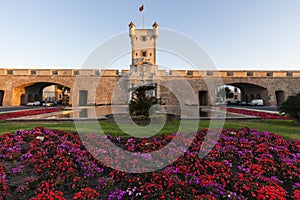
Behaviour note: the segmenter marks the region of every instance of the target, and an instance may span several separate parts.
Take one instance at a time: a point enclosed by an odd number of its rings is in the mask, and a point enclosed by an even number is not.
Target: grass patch
[[[282,136],[286,139],[295,139],[300,140],[300,123],[290,120],[263,120],[255,122],[248,121],[244,120],[246,121],[227,121],[224,127],[226,129],[227,129],[231,127],[237,129],[246,126],[250,128],[254,128],[259,131],[266,131],[277,134]]]
[[[67,123],[28,123],[29,122],[23,123],[11,123],[5,122],[7,123],[0,123],[0,134],[7,133],[12,133],[16,131],[17,130],[21,130],[21,129],[25,130],[29,130],[36,127],[41,126],[42,126],[49,129],[55,130],[59,129],[60,130],[72,132],[76,131],[75,126],[73,122]]]
[[[224,125],[224,128],[227,129],[233,128],[234,129],[239,129],[246,126],[252,129],[253,127],[259,131],[266,131],[280,135],[287,139],[295,139],[300,140],[300,123],[289,120],[258,120],[260,121],[252,120],[227,120]],[[67,122],[59,123],[55,122],[51,123],[10,123],[0,121],[0,134],[11,132],[12,133],[19,129],[29,130],[33,128],[38,126],[42,126],[49,129],[55,130],[59,129],[60,130],[71,132],[77,132],[74,122]],[[106,133],[113,135],[126,136],[117,125],[109,122],[100,122],[101,127],[104,131]],[[169,134],[177,131],[181,121],[173,121],[168,123],[164,127],[158,134],[167,133]],[[210,121],[205,120],[201,120],[199,123],[198,130],[209,127]],[[187,121],[186,126],[182,129],[188,131],[191,126],[196,122],[194,121]],[[89,122],[85,122],[85,131],[88,132],[95,131],[89,124]],[[128,125],[123,125],[128,129],[134,131],[134,126],[126,124]]]

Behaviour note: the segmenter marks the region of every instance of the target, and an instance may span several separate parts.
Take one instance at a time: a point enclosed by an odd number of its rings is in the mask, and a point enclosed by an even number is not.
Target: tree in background
[[[229,87],[223,87],[218,90],[216,96],[217,94],[217,97],[225,99],[229,99],[234,97],[234,93],[232,91]]]
[[[280,113],[284,113],[288,115],[290,117],[300,122],[300,93],[299,93],[296,95],[289,96],[287,100],[280,105],[278,109]]]

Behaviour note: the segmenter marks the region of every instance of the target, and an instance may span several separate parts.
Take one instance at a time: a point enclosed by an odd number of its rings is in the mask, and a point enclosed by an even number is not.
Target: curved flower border
[[[254,116],[259,117],[265,119],[277,119],[290,120],[292,119],[285,115],[275,114],[277,113],[272,113],[261,111],[248,110],[236,108],[226,108],[227,112],[237,113],[240,114]]]
[[[0,116],[0,120],[3,120],[12,118],[16,118],[28,116],[33,115],[44,114],[54,112],[60,111],[63,107],[58,107],[54,108],[46,108],[42,109],[28,110],[19,111],[6,113],[1,113]]]

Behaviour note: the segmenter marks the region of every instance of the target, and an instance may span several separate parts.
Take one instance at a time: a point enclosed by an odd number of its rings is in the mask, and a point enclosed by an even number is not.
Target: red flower
[[[101,194],[97,192],[97,191],[90,188],[81,188],[81,190],[80,191],[75,193],[73,199],[75,200],[79,200],[92,199],[90,200],[97,199],[100,195]]]
[[[3,120],[11,118],[15,118],[27,116],[32,115],[44,114],[47,113],[56,112],[62,109],[62,107],[59,107],[55,108],[49,108],[33,110],[15,111],[17,112],[6,113],[0,114],[0,120]]]
[[[43,200],[47,199],[52,200],[65,200],[65,199],[62,192],[60,191],[55,191],[51,189],[50,191],[46,192],[44,192],[44,191],[40,193],[35,197],[30,198],[30,200]]]
[[[262,200],[266,199],[277,200],[285,200],[286,192],[282,187],[278,186],[274,186],[266,185],[268,186],[263,186],[258,190],[256,191],[258,195],[257,194],[257,199],[261,199]]]
[[[300,190],[295,190],[293,196],[294,199],[296,200],[300,200]]]

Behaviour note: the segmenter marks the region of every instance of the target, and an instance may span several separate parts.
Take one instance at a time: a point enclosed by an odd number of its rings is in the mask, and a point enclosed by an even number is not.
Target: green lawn
[[[287,139],[295,139],[300,140],[300,123],[287,120],[229,120],[225,122],[224,127],[226,129],[234,128],[235,129],[239,129],[246,126],[250,128],[254,128],[260,131],[268,131],[282,136]],[[28,130],[38,126],[42,126],[51,129],[57,129],[72,132],[76,132],[75,126],[73,122],[69,122],[57,123],[56,122],[50,123],[10,123],[2,121],[0,124],[0,134],[11,132],[22,129],[26,129]],[[101,127],[105,133],[116,135],[125,136],[117,125],[107,122],[101,122]],[[179,121],[172,121],[174,122],[167,123],[164,127],[159,133],[172,133],[177,131],[180,123]],[[199,123],[199,129],[209,127],[210,122],[202,119]],[[87,132],[96,131],[89,124],[89,122],[85,122],[85,131]],[[187,128],[190,127],[189,124],[195,124],[195,121],[187,121],[186,126]],[[133,128],[132,125],[125,125],[126,128],[134,130],[134,126]]]

